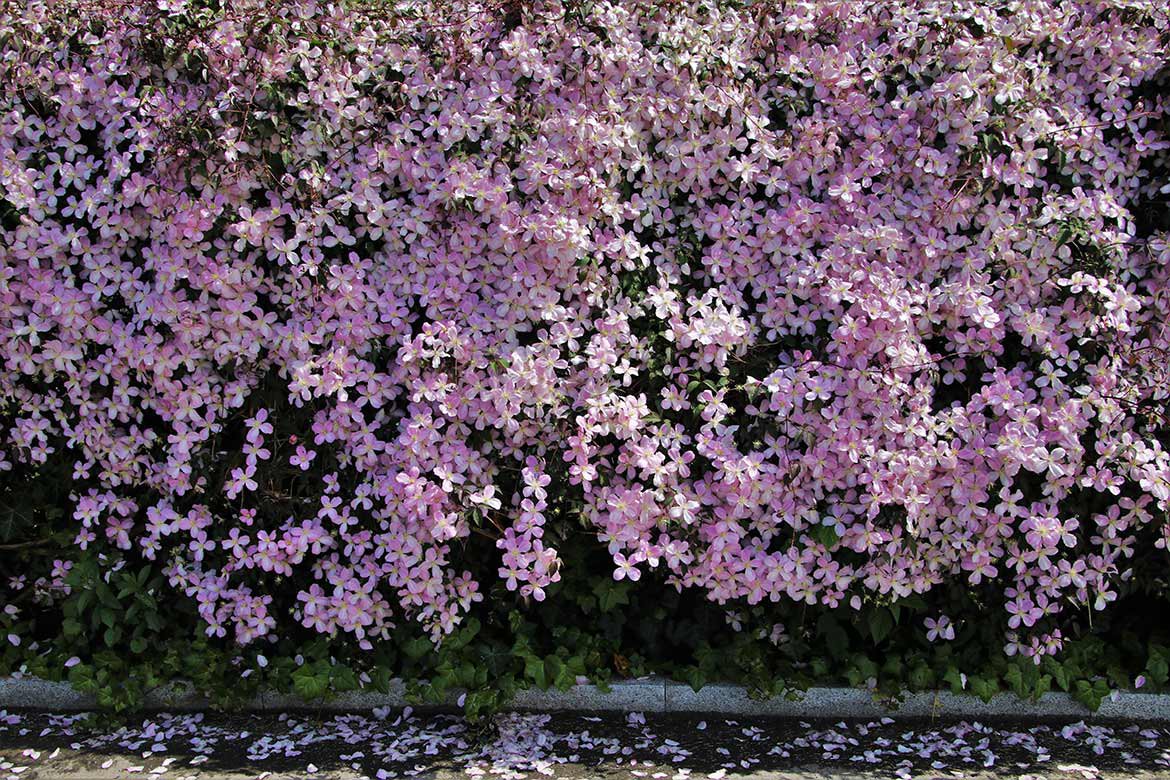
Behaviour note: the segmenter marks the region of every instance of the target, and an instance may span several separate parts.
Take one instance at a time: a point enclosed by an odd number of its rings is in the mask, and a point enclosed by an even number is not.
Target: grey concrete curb
[[[1035,702],[1023,700],[1011,694],[999,694],[987,703],[973,696],[959,696],[947,691],[908,694],[895,707],[864,690],[844,688],[813,688],[792,698],[751,699],[744,687],[730,684],[709,684],[697,692],[689,686],[657,677],[611,683],[607,692],[592,684],[579,684],[567,691],[524,690],[508,705],[511,710],[563,711],[628,711],[826,718],[880,717],[893,715],[913,717],[1117,719],[1170,722],[1170,694],[1117,693],[1106,699],[1095,714],[1065,693],[1048,693]],[[295,696],[271,693],[262,694],[245,706],[246,711],[271,712],[298,710],[325,712],[359,711],[408,705],[403,684],[395,680],[389,693],[350,692],[322,702],[307,702]],[[86,710],[95,707],[93,698],[73,690],[67,682],[53,682],[32,678],[0,678],[0,709]],[[147,710],[194,711],[208,709],[208,701],[182,685],[148,695]],[[458,696],[453,694],[438,708],[455,708]]]

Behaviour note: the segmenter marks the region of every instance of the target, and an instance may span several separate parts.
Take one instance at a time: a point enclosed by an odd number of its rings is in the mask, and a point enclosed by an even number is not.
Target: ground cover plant
[[[515,688],[660,671],[695,684],[728,677],[770,694],[816,682],[1030,694],[1062,688],[1093,704],[1115,687],[1159,688],[1167,684],[1170,538],[1170,176],[1170,17],[1161,2],[508,2],[491,4],[218,0],[7,2],[0,30],[0,671],[69,679],[111,708],[133,707],[150,687],[185,678],[228,703],[268,685],[315,697],[405,677],[421,697],[462,689],[470,713],[496,708]]]

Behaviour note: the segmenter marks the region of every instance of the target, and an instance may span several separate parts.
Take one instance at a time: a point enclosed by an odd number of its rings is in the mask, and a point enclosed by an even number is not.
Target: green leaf
[[[1148,677],[1156,684],[1160,686],[1165,684],[1170,676],[1170,664],[1162,653],[1156,649],[1151,648],[1150,655],[1146,668]]]
[[[617,607],[629,604],[629,584],[624,581],[617,582],[601,579],[594,587],[594,592],[598,598],[599,606],[602,612],[609,612]]]
[[[402,649],[405,655],[412,660],[418,660],[435,650],[434,645],[425,637],[417,637],[409,640],[403,644]]]
[[[828,548],[832,548],[839,542],[840,538],[836,531],[835,526],[827,525],[820,525],[813,528],[809,531],[809,536],[821,544]]]
[[[78,614],[86,611],[90,604],[92,604],[96,597],[93,591],[89,589],[84,589],[78,596],[76,602]]]
[[[530,655],[525,658],[525,674],[530,679],[542,690],[549,688],[549,682],[547,677],[544,659],[534,655]]]
[[[848,644],[848,636],[835,617],[829,613],[825,613],[818,619],[817,628],[818,635],[825,640],[826,646],[831,654],[836,658],[844,657]]]
[[[480,646],[479,661],[483,669],[494,677],[499,677],[512,668],[515,658],[512,652],[505,646],[493,643],[486,647]]]
[[[1107,682],[1101,678],[1091,681],[1082,679],[1076,681],[1073,692],[1073,697],[1094,712],[1099,708],[1102,701],[1109,694],[1110,690]]]
[[[360,686],[357,675],[351,667],[342,665],[335,667],[332,672],[330,679],[332,689],[336,691],[341,692],[357,690]]]
[[[554,655],[546,656],[544,664],[546,673],[552,686],[564,691],[572,687],[575,681],[574,676],[569,670],[560,657]]]
[[[370,670],[370,684],[373,689],[381,693],[385,694],[389,693],[391,681],[395,678],[389,667],[379,665]]]
[[[478,633],[481,626],[479,621],[475,617],[471,617],[464,626],[449,637],[443,643],[443,649],[457,650],[467,645]]]
[[[293,683],[294,689],[298,696],[307,701],[322,698],[329,690],[328,676],[316,672],[312,667],[305,666],[298,669],[293,675]]]
[[[495,701],[496,695],[494,691],[490,690],[480,689],[468,693],[464,703],[464,713],[468,720],[475,721],[481,712],[492,707]]]
[[[875,610],[870,613],[868,623],[870,632],[875,644],[880,644],[889,636],[894,626],[894,618],[888,609],[881,608]]]
[[[992,679],[981,677],[969,678],[969,687],[972,693],[977,696],[986,703],[991,701],[998,691],[998,684]]]
[[[929,667],[924,664],[919,664],[914,666],[909,675],[908,680],[911,686],[917,690],[925,690],[929,688],[933,685],[935,679],[935,675]]]
[[[1012,665],[1007,670],[1005,674],[1005,680],[1016,695],[1022,699],[1027,697],[1022,672],[1019,665]]]
[[[86,664],[80,664],[69,670],[68,680],[73,687],[80,692],[85,693],[93,693],[97,683],[94,679],[94,671],[92,667]]]
[[[579,675],[584,676],[587,672],[587,665],[584,655],[577,654],[569,657],[566,661],[566,668],[575,676]]]
[[[121,605],[110,586],[103,581],[99,579],[95,588],[98,598],[103,605],[114,610],[120,610]]]

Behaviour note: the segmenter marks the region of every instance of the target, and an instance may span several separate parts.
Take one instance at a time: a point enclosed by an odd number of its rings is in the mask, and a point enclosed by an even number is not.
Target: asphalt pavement
[[[306,778],[340,780],[418,778],[422,780],[551,778],[625,780],[764,780],[931,778],[1090,780],[1097,778],[1170,778],[1170,727],[1145,723],[1065,721],[970,721],[880,718],[825,721],[640,713],[505,713],[475,724],[453,715],[415,714],[408,709],[362,714],[268,714],[154,713],[115,722],[82,714],[0,711],[0,780],[121,780],[134,777],[218,780]]]

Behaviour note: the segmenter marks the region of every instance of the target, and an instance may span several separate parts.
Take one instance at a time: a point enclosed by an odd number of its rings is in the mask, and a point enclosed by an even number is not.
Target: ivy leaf
[[[534,655],[530,655],[525,658],[525,672],[526,676],[533,680],[537,687],[543,690],[549,687],[544,660],[538,656]]]
[[[302,667],[293,674],[293,683],[295,692],[303,699],[307,701],[321,698],[327,693],[329,685],[327,676],[318,673],[310,667]]]
[[[332,688],[340,692],[356,690],[360,687],[358,678],[353,669],[348,666],[339,666],[334,668],[331,677]]]
[[[998,685],[994,680],[981,677],[976,677],[969,680],[970,691],[987,704],[998,692]]]
[[[1073,693],[1074,698],[1094,712],[1099,708],[1101,703],[1110,691],[1107,681],[1103,679],[1098,679],[1091,681],[1082,679],[1076,681]]]
[[[574,677],[586,674],[587,668],[586,662],[584,656],[578,654],[570,657],[566,660],[566,667]]]
[[[917,690],[925,690],[931,687],[934,682],[935,676],[927,664],[917,664],[911,671],[908,678],[911,687]]]
[[[594,588],[594,592],[597,596],[601,611],[606,612],[612,611],[615,607],[629,604],[629,586],[627,582],[617,582],[601,579]]]
[[[1004,677],[1013,692],[1020,698],[1027,698],[1026,695],[1022,671],[1018,665],[1012,665],[1007,670]]]
[[[443,645],[444,649],[457,650],[467,645],[476,635],[479,631],[481,626],[479,620],[472,616],[463,627],[445,640]]]
[[[395,678],[390,668],[379,665],[370,670],[370,684],[373,689],[381,693],[385,694],[389,693],[391,681]]]
[[[1170,676],[1170,665],[1165,656],[1157,648],[1151,648],[1150,655],[1146,668],[1149,678],[1156,684],[1160,686],[1165,684]]]
[[[956,694],[962,693],[965,689],[964,677],[957,667],[950,666],[942,679],[950,684],[952,692]]]
[[[567,690],[572,687],[575,681],[574,676],[569,671],[560,657],[553,655],[545,657],[544,665],[546,674],[551,685],[562,691]]]
[[[706,682],[706,676],[700,667],[695,666],[689,669],[686,676],[687,681],[691,687],[696,693],[700,691]]]
[[[426,637],[416,637],[404,643],[402,647],[404,654],[409,658],[413,660],[418,660],[430,653],[434,651],[434,646]]]
[[[497,644],[492,644],[481,649],[479,655],[481,665],[493,678],[498,677],[511,668],[514,658],[513,654],[507,647]]]
[[[1052,677],[1061,690],[1065,691],[1069,691],[1071,682],[1069,672],[1066,666],[1062,664],[1056,664],[1051,670]]]

